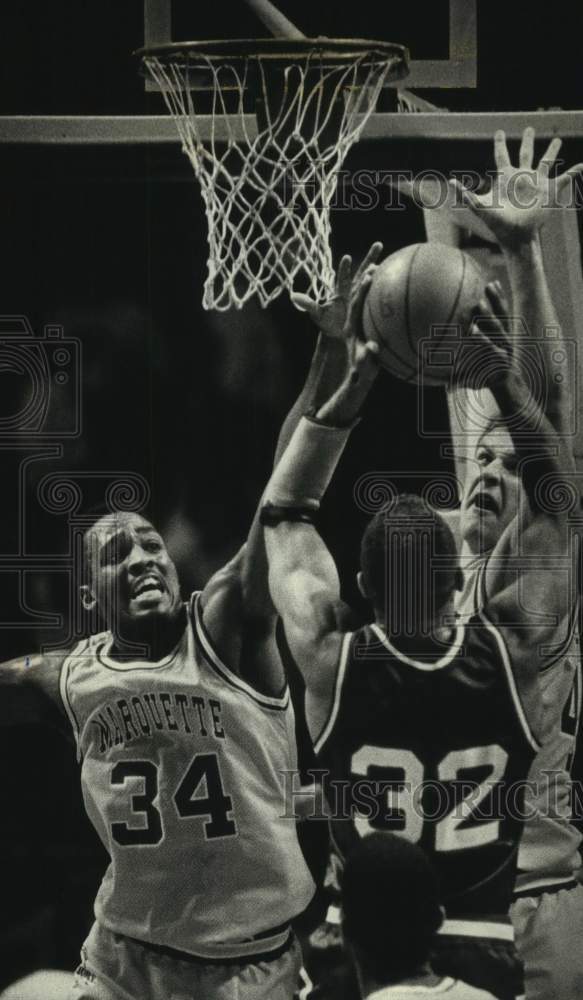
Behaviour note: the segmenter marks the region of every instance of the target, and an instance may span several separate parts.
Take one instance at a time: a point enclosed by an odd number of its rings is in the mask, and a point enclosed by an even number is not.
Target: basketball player
[[[342,874],[342,934],[355,964],[362,998],[370,1000],[429,1000],[443,996],[449,1000],[493,1000],[492,995],[476,989],[461,981],[437,975],[431,967],[431,951],[435,936],[443,921],[438,882],[434,871],[423,851],[405,838],[388,833],[374,833],[361,840],[348,856]]]
[[[362,584],[374,607],[375,624],[350,634],[337,625],[343,611],[335,565],[310,521],[366,392],[366,379],[346,383],[317,414],[317,422],[302,420],[270,483],[262,516],[266,531],[272,597],[283,619],[288,641],[305,680],[307,721],[328,783],[334,841],[341,856],[361,834],[376,828],[400,831],[429,850],[444,885],[448,919],[467,925],[468,943],[463,954],[448,956],[451,970],[457,962],[460,977],[506,1000],[520,991],[520,975],[503,922],[510,900],[521,821],[519,790],[513,804],[509,797],[526,776],[543,730],[537,651],[549,635],[548,614],[563,615],[565,595],[553,570],[541,572],[538,561],[542,555],[570,555],[566,514],[542,508],[535,490],[542,474],[563,472],[563,451],[551,425],[538,413],[521,377],[509,371],[508,354],[474,324],[468,343],[483,352],[475,369],[490,371],[491,389],[504,415],[522,413],[535,456],[524,470],[528,501],[520,515],[522,573],[508,561],[488,567],[489,600],[486,610],[458,629],[448,624],[460,575],[454,540],[444,520],[417,498],[399,497],[389,512],[372,520],[362,543]],[[533,625],[523,609],[545,609]],[[490,314],[489,327],[502,337],[502,325]],[[430,554],[435,554],[444,569],[438,575]],[[497,305],[496,291],[488,286],[489,303]]]
[[[9,713],[12,722],[51,721],[62,727],[64,711],[76,740],[86,810],[111,858],[95,902],[96,921],[84,945],[72,995],[79,1000],[157,1000],[160,996],[198,995],[220,1000],[232,996],[235,981],[240,997],[289,999],[299,971],[298,947],[289,931],[290,920],[308,906],[315,887],[300,849],[294,824],[282,819],[281,769],[296,768],[294,715],[272,637],[244,592],[245,553],[239,555],[211,579],[202,593],[183,604],[176,569],[157,530],[139,514],[117,513],[101,518],[86,536],[86,580],[81,589],[86,609],[98,608],[106,630],[80,643],[65,657],[34,657],[29,667],[15,661],[1,666],[3,714]]]
[[[519,853],[516,900],[511,910],[517,946],[525,967],[525,985],[527,1000],[575,1000],[583,995],[583,951],[577,943],[583,939],[583,888],[574,877],[582,862],[579,852],[581,836],[572,823],[570,799],[567,789],[576,740],[581,700],[581,663],[574,605],[550,638],[551,653],[544,664],[540,680],[548,723],[554,731],[534,763],[529,777],[538,794],[532,795]],[[539,231],[557,201],[557,194],[582,169],[580,164],[552,181],[548,176],[558,154],[561,140],[555,138],[535,169],[533,162],[534,131],[528,128],[523,135],[518,167],[512,166],[503,132],[496,135],[494,149],[498,176],[491,192],[480,197],[457,187],[466,206],[486,223],[502,248],[512,289],[514,314],[525,319],[531,337],[536,339],[536,354],[528,340],[522,338],[525,368],[533,373],[528,353],[543,377],[541,396],[547,416],[569,448],[568,409],[575,405],[568,382],[552,379],[552,353],[565,349],[558,339],[543,336],[545,329],[560,330],[544,272]],[[509,431],[495,417],[479,436],[468,464],[461,515],[465,585],[457,606],[461,613],[472,615],[487,599],[487,563],[507,559],[507,530],[515,518],[524,493],[519,465]]]
[[[85,537],[85,576],[80,589],[85,610],[99,613],[105,631],[90,636],[64,655],[33,656],[0,664],[0,723],[48,723],[75,735],[86,810],[111,858],[95,902],[96,921],[84,945],[73,991],[74,1000],[153,1000],[183,996],[217,1000],[291,1000],[301,961],[289,922],[309,904],[315,888],[297,839],[295,823],[285,816],[282,771],[297,771],[294,713],[274,634],[276,615],[268,593],[263,533],[257,518],[244,549],[185,604],[182,599],[176,568],[155,526],[137,513],[113,513],[98,520]],[[382,248],[376,243],[351,282],[351,259],[344,258],[339,272],[338,302],[366,292],[368,269]],[[328,367],[344,344],[333,345],[329,356],[321,338],[308,391],[314,398],[325,384]],[[282,431],[282,445],[293,429],[293,413]]]

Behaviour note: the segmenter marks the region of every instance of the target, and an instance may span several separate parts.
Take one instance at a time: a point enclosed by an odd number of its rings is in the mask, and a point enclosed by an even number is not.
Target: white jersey
[[[582,837],[571,821],[571,804],[569,791],[570,771],[574,754],[581,707],[581,664],[576,609],[571,620],[560,623],[554,643],[548,646],[548,662],[540,673],[540,684],[543,701],[545,735],[542,747],[531,766],[525,798],[525,823],[519,849],[516,891],[525,893],[570,882],[581,865],[579,850]],[[464,588],[457,604],[458,611],[464,619],[486,604],[485,579],[487,559],[486,555],[464,567]]]
[[[433,986],[413,985],[400,985],[387,987],[368,995],[367,1000],[495,1000],[492,994],[475,988],[461,981],[446,977],[439,983]]]
[[[203,626],[197,601],[192,599],[183,639],[169,656],[156,663],[138,661],[121,663],[109,657],[112,633],[102,633],[80,643],[64,663],[61,678],[62,697],[77,740],[83,794],[87,812],[111,858],[96,899],[95,911],[98,921],[115,933],[208,958],[244,957],[273,950],[287,940],[289,921],[307,906],[315,888],[297,839],[295,822],[285,816],[285,783],[297,768],[293,707],[287,690],[281,698],[262,696],[228,669],[215,654]]]

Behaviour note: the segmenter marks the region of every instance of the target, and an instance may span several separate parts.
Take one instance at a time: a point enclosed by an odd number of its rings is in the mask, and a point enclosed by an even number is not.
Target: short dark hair
[[[413,975],[428,961],[434,937],[442,923],[443,915],[441,911],[437,877],[427,857],[419,847],[400,835],[376,832],[363,838],[348,856],[342,876],[343,933],[346,941],[357,950],[357,957],[364,971],[381,986],[397,983]]]
[[[415,624],[428,623],[448,600],[456,586],[458,562],[457,550],[453,533],[443,517],[420,496],[413,494],[399,494],[390,506],[376,514],[365,529],[361,544],[361,567],[366,590],[376,609],[383,612],[391,631],[401,633],[416,631]]]
[[[80,566],[80,575],[81,583],[90,586],[92,582],[93,568],[92,560],[93,556],[92,541],[94,537],[96,529],[104,522],[110,520],[114,521],[118,519],[120,523],[134,516],[141,517],[148,522],[148,517],[141,511],[124,510],[120,511],[107,509],[103,512],[97,513],[93,522],[84,532],[82,542]]]

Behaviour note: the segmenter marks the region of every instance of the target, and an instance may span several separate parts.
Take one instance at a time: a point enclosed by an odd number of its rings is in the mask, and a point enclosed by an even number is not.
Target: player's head
[[[110,628],[116,623],[148,621],[157,618],[170,618],[177,614],[181,607],[180,587],[176,568],[167,551],[163,540],[152,524],[139,514],[131,512],[117,512],[102,517],[87,531],[84,541],[85,580],[81,588],[81,596],[84,607],[88,610],[97,609],[102,619]]]
[[[400,494],[389,508],[375,515],[366,528],[361,543],[361,570],[360,583],[362,591],[372,602],[377,620],[395,635],[430,634],[444,612],[448,610],[456,589],[461,587],[462,581],[458,564],[456,544],[450,528],[445,519],[419,496],[411,494]]]
[[[373,833],[363,838],[347,858],[342,878],[343,935],[354,956],[362,985],[379,988],[400,982],[419,973],[428,962],[433,939],[443,920],[436,875],[422,850],[405,838],[388,833]]]
[[[508,427],[501,420],[492,420],[477,440],[472,458],[468,464],[460,515],[460,529],[463,540],[473,553],[487,553],[494,547],[503,531],[512,521],[526,499],[515,448]]]

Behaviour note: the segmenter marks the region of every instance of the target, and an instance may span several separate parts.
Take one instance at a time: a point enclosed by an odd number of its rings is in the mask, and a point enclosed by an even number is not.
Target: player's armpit
[[[507,533],[505,546],[497,546],[488,560],[485,584],[489,614],[497,619],[505,629],[516,629],[531,642],[533,652],[556,640],[565,619],[572,619],[577,599],[577,565],[579,553],[579,542],[577,536],[571,532],[568,519],[561,516],[546,516],[540,514],[518,518]]]
[[[485,619],[495,625],[500,638],[502,655],[507,659],[509,668],[512,674],[520,702],[529,727],[534,737],[540,743],[544,741],[544,710],[540,680],[541,663],[539,657],[544,642],[535,641],[531,629],[518,627],[514,621],[512,625],[504,624],[497,615],[498,607],[494,604],[489,608],[485,608],[483,614]]]
[[[247,599],[246,590],[253,585],[248,576],[246,558],[248,546],[244,545],[232,560],[214,574],[205,587],[200,597],[203,627],[215,652],[227,668],[244,679],[259,692],[279,698],[285,686],[285,674],[275,639],[276,612],[271,602],[268,611],[262,611],[261,605]]]
[[[332,631],[321,635],[317,638],[304,635],[300,629],[290,626],[286,633],[290,650],[304,679],[306,687],[305,703],[306,719],[311,739],[314,743],[320,736],[330,716],[333,704],[342,649],[345,634],[338,631]]]
[[[338,592],[338,579],[333,561],[314,529],[306,525],[283,524],[267,532],[270,555],[270,584],[274,601],[282,618],[289,649],[303,677],[306,687],[306,705],[308,724],[312,738],[319,734],[330,710],[344,635],[338,623],[346,618],[346,608],[341,601]],[[307,544],[313,559],[306,558],[305,550]]]
[[[59,654],[31,654],[0,663],[0,726],[44,724],[67,730],[66,719],[59,689],[60,671],[67,652]]]
[[[538,739],[542,739],[543,710],[539,681],[540,672],[552,664],[561,650],[565,648],[575,623],[575,614],[577,605],[575,563],[577,557],[575,541],[569,546],[561,519],[539,517],[533,520],[526,530],[520,552],[497,570],[496,565],[488,566],[486,582],[488,597],[484,609],[485,616],[497,627],[508,654],[509,663],[531,729]]]

